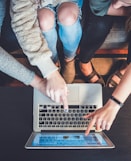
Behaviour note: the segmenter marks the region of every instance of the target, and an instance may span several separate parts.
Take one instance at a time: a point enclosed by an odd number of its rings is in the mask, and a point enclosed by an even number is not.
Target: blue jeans
[[[81,13],[81,9],[83,2],[83,0],[75,0],[71,2],[73,2],[77,4],[80,9],[80,12],[77,20],[73,25],[69,26],[65,26],[59,22],[57,20],[58,28],[58,33],[57,32],[56,27],[56,23],[52,29],[46,32],[43,32],[43,34],[48,44],[48,46],[52,52],[52,58],[54,62],[57,62],[58,60],[58,52],[56,47],[57,45],[58,34],[59,34],[59,36],[63,46],[63,50],[65,59],[73,59],[76,55],[76,51],[78,47],[82,34],[82,30],[80,22]],[[47,6],[47,8],[49,8],[54,11],[52,12],[57,12],[57,8],[52,8],[51,6]],[[58,5],[57,7],[59,7]]]
[[[5,14],[6,4],[6,0],[0,0],[0,31],[1,33],[1,28]]]

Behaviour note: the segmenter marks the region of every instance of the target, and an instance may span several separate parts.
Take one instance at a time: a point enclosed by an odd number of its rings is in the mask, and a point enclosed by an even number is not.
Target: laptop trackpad
[[[79,92],[79,86],[72,85],[74,86],[70,86],[68,93],[68,102],[71,103],[77,103],[75,104],[79,103],[79,94],[80,90]]]

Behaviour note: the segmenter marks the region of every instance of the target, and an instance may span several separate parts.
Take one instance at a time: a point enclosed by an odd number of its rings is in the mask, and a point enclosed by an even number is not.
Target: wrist
[[[38,85],[42,80],[39,76],[35,75],[33,80],[31,81],[30,85],[35,88],[37,88]]]
[[[56,78],[59,74],[60,75],[58,71],[59,70],[56,70],[54,71],[47,76],[46,78],[47,80],[51,78],[54,78],[56,75]]]
[[[39,65],[37,65],[41,72],[44,78],[45,78],[49,77],[52,73],[58,70],[58,66],[57,68],[56,66],[50,57],[48,58],[39,58],[39,60],[37,60],[37,64]],[[44,63],[44,67],[43,65]]]
[[[120,110],[120,106],[110,99],[109,99],[106,103],[104,107],[105,107],[108,112],[109,110],[109,113],[114,111],[117,112]]]
[[[111,101],[115,103],[115,104],[121,108],[124,104],[118,99],[116,97],[112,96],[110,98]]]

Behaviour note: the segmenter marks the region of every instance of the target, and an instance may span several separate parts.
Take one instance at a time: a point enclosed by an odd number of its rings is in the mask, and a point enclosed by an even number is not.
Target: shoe
[[[66,62],[65,61],[64,66],[62,70],[61,74],[63,77],[66,83],[69,84],[73,82],[75,78],[75,59],[72,60],[68,62]]]
[[[81,71],[82,79],[87,83],[98,83],[102,85],[104,87],[105,86],[105,82],[102,76],[98,74],[94,68],[92,63],[91,62],[92,70],[94,71],[90,72],[92,73],[87,76],[85,76]],[[99,79],[95,82],[91,82],[91,80],[96,74],[98,78]]]
[[[124,75],[120,72],[125,69],[128,65],[126,60],[119,60],[119,64],[120,64],[116,71],[112,74],[111,75],[107,80],[106,86],[109,87],[116,87],[119,83],[114,80],[113,79],[114,76],[117,76],[119,80],[121,80],[123,76]]]

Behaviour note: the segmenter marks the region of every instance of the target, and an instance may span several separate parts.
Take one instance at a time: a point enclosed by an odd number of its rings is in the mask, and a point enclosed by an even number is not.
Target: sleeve
[[[23,51],[27,56],[31,64],[38,67],[40,70],[43,76],[46,77],[53,72],[58,69],[53,62],[51,58],[52,54],[48,47],[47,43],[42,34],[39,25],[37,15],[37,5],[36,0],[11,0],[11,9],[10,7],[11,19],[12,27],[15,33],[21,47],[22,47]]]
[[[110,5],[111,5],[111,0],[106,1],[108,0],[89,0],[89,2],[90,8],[94,15],[101,16],[102,16],[106,15]]]
[[[0,47],[0,71],[1,71],[10,76],[24,83],[24,84],[29,85],[33,79],[35,75],[35,73],[31,71],[23,65],[20,63],[13,57],[7,53],[4,49]]]

